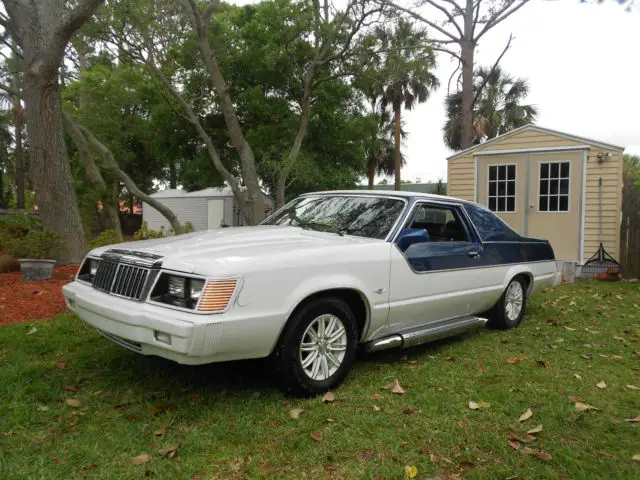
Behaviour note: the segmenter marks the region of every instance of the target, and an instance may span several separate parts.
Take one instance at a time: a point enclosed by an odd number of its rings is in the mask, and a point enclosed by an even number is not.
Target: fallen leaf
[[[25,334],[28,335],[32,335],[36,333],[37,332],[37,328],[34,326]]]
[[[336,421],[335,419],[331,418],[327,418],[326,421],[330,423],[335,423]]]
[[[166,426],[167,425],[163,426],[159,429],[155,431],[154,432],[154,436],[161,437],[166,433]]]
[[[639,415],[634,418],[625,419],[626,422],[631,423],[640,423],[640,415]]]
[[[576,331],[576,329],[575,328],[567,327],[569,326],[564,326],[565,329],[569,331]]]
[[[67,399],[66,398],[65,402],[68,406],[73,407],[79,407],[81,404],[81,402],[75,399],[71,398]]]
[[[585,328],[584,330],[589,333],[594,334],[598,334],[601,332],[593,330],[592,330],[588,328]]]
[[[515,441],[526,444],[530,444],[532,443],[537,439],[533,436],[528,434],[525,436],[520,436],[514,432],[510,432],[507,436],[507,439]]]
[[[584,400],[579,396],[573,396],[569,397],[570,404],[571,403],[583,402]]]
[[[520,362],[521,360],[521,358],[517,357],[512,357],[507,359],[504,361],[508,364],[516,364]]]
[[[131,463],[135,465],[139,465],[148,462],[151,458],[152,457],[148,454],[144,453],[137,456],[131,458]]]
[[[624,297],[621,295],[616,295],[616,298],[619,300],[623,300]]]
[[[538,360],[536,362],[537,367],[538,366],[544,368],[546,368],[546,363],[544,361]]]
[[[62,385],[62,389],[68,392],[73,393],[78,393],[80,390],[80,388],[74,385]]]
[[[583,353],[585,354],[581,354],[582,358],[589,360],[591,360],[593,357],[591,353]]]
[[[327,403],[335,401],[336,397],[335,393],[329,391],[321,399],[323,403]]]
[[[519,422],[523,422],[531,418],[533,414],[531,408],[528,408],[519,418]]]
[[[56,368],[60,369],[64,369],[66,367],[66,363],[61,361],[55,364]]]
[[[574,377],[579,380],[582,380],[582,377],[578,374],[574,374]]]
[[[38,405],[38,410],[43,412],[48,411],[49,411],[49,407],[45,405],[40,405],[39,407]]]
[[[593,406],[580,402],[576,402],[575,405],[575,409],[580,412],[584,412],[593,410],[595,411],[599,410],[599,409]]]
[[[378,405],[373,405],[372,407],[374,412],[375,410],[376,412],[381,410],[380,407],[376,406]]]
[[[300,408],[295,408],[289,411],[289,413],[290,417],[293,419],[298,419],[299,415],[305,411],[304,409]]]
[[[318,431],[316,431],[311,433],[311,438],[314,440],[319,442],[323,440],[323,436],[322,432]]]
[[[374,393],[373,396],[374,399],[380,399],[384,397],[382,395],[378,393]]]
[[[532,456],[540,460],[545,461],[550,461],[552,460],[552,456],[544,451],[533,449],[527,447],[522,450],[523,455],[524,454],[530,456]]]
[[[615,336],[614,335],[614,340],[619,341],[623,343],[626,343],[626,339],[621,337]]]
[[[639,390],[639,387],[637,387],[633,385],[628,384],[627,386],[626,384],[626,388],[630,389],[631,390]]]
[[[509,439],[508,442],[511,447],[515,450],[519,450],[520,448],[520,442],[516,440]]]
[[[413,466],[406,466],[405,469],[405,477],[411,479],[415,478],[417,475],[418,471],[417,467],[412,465]]]
[[[613,360],[622,360],[623,357],[618,355],[611,355],[611,357],[609,357]]]
[[[324,468],[325,468],[325,470],[329,472],[337,470],[335,466],[331,464],[327,464]]]
[[[600,381],[597,385],[596,383],[596,387],[600,389],[605,389],[607,388],[607,384],[603,381]]]
[[[635,461],[640,462],[640,454],[636,454],[632,456],[632,460]]]
[[[599,353],[598,355],[603,358],[608,359],[610,359],[610,356],[608,355]]]
[[[527,431],[527,434],[531,435],[537,433],[541,432],[543,430],[543,426],[544,425],[540,424],[535,427]]]
[[[161,449],[157,452],[162,456],[164,456],[170,459],[174,457],[177,452],[178,446],[179,445],[174,445],[176,446],[172,446],[162,449]]]
[[[397,379],[396,379],[392,385],[391,388],[391,392],[394,394],[400,395],[404,395],[405,393],[404,389],[401,387]]]
[[[490,407],[490,403],[481,401],[482,402],[469,401],[469,408],[473,410],[484,409],[488,408]]]

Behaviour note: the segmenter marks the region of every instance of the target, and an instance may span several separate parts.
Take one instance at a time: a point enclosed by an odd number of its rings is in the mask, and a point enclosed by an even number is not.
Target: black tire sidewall
[[[356,319],[347,303],[337,297],[325,297],[308,302],[296,311],[291,318],[280,340],[276,354],[276,365],[285,392],[300,396],[311,396],[320,394],[337,387],[343,382],[350,370],[356,354],[358,341],[358,331]],[[337,371],[326,380],[317,381],[309,378],[302,368],[299,359],[299,346],[302,340],[302,336],[310,324],[318,317],[325,314],[329,314],[337,316],[344,326],[347,333],[347,347],[344,359]]]
[[[526,312],[527,301],[526,286],[522,278],[518,277],[514,277],[508,284],[499,300],[492,310],[489,311],[489,321],[488,326],[491,328],[500,329],[504,330],[517,327],[521,322]],[[513,320],[509,319],[506,313],[506,295],[509,288],[513,282],[518,282],[522,288],[523,296],[523,301],[521,310],[517,318]]]

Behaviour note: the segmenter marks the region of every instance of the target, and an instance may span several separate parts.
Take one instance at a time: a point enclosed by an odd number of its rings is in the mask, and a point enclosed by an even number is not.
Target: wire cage
[[[606,251],[602,243],[600,245],[596,253],[586,261],[581,270],[578,278],[591,279],[595,277],[599,274],[612,274],[617,276],[617,274],[621,273],[622,269],[621,265],[610,255]]]

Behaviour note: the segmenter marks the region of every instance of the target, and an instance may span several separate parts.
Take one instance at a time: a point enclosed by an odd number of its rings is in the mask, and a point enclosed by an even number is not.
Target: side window
[[[411,222],[408,228],[415,229],[423,229],[427,231],[430,242],[469,242],[469,236],[464,224],[455,208],[449,207],[423,204],[418,206]]]
[[[539,211],[544,212],[563,211],[565,212],[569,210],[570,167],[570,162],[566,161],[564,162],[546,162],[540,164],[539,180],[540,184],[539,195]]]
[[[507,165],[490,165],[488,168],[488,205],[490,210],[499,213],[515,212],[516,186],[516,164],[509,164]]]
[[[474,225],[482,241],[518,241],[522,238],[496,215],[489,210],[476,204],[469,203],[464,206],[471,221]]]

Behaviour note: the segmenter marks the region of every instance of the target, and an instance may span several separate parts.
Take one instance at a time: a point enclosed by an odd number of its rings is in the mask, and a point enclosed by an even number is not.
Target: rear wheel
[[[299,396],[313,396],[337,387],[343,382],[351,368],[356,352],[358,340],[357,322],[347,303],[337,297],[327,297],[314,300],[301,307],[290,320],[280,340],[274,355],[275,366],[284,391]]]
[[[492,328],[503,329],[508,329],[518,326],[525,314],[526,308],[526,289],[523,277],[516,277],[510,281],[500,299],[487,315],[489,319],[488,325]]]

